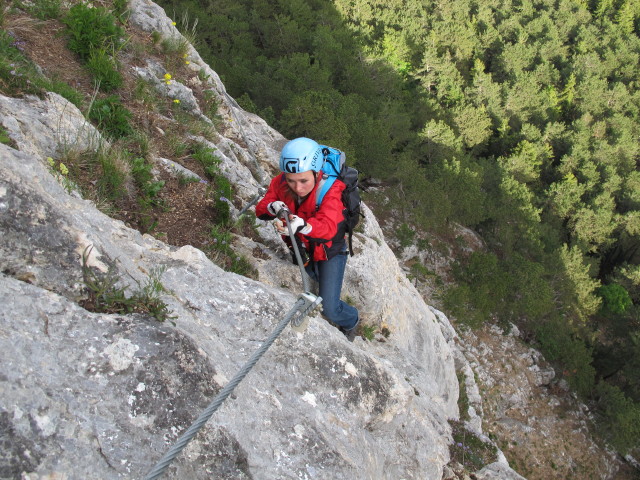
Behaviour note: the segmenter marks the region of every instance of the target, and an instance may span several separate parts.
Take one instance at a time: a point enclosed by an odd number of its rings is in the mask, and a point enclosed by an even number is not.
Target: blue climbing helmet
[[[304,137],[299,137],[288,142],[281,151],[279,166],[281,171],[285,173],[299,173],[311,170],[317,172],[321,170],[323,166],[324,160],[323,148],[314,140]]]

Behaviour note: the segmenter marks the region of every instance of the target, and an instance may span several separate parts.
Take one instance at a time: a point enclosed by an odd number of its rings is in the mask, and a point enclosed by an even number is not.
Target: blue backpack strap
[[[329,176],[325,174],[321,180],[318,186],[316,193],[316,211],[318,210],[325,195],[331,187],[337,178],[336,176]]]

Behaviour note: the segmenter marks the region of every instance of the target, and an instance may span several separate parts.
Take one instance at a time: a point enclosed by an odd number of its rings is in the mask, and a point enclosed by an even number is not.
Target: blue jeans
[[[310,262],[306,269],[309,276],[319,284],[319,295],[322,299],[322,314],[331,322],[347,330],[353,328],[357,325],[359,318],[358,310],[354,307],[340,300],[341,291],[347,259],[347,251],[340,253],[329,260],[316,262]]]

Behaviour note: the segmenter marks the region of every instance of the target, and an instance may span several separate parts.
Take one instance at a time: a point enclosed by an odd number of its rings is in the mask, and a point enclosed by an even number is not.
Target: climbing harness
[[[309,286],[308,276],[302,265],[299,249],[293,241],[296,257],[301,270],[304,292],[300,294],[295,304],[260,347],[212,401],[197,419],[191,425],[157,463],[143,480],[154,480],[160,478],[176,457],[187,445],[244,378],[290,322],[294,330],[300,331],[308,315],[321,305],[322,298],[309,292]],[[290,237],[294,239],[292,228],[289,221],[289,212],[286,208],[277,213],[286,221]],[[250,204],[243,212],[251,206]]]

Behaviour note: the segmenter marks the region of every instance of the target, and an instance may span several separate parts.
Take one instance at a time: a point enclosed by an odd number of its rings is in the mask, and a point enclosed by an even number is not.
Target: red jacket
[[[292,213],[304,219],[313,228],[308,235],[297,234],[304,244],[313,260],[318,261],[328,260],[341,251],[345,244],[344,206],[341,197],[342,193],[346,186],[342,181],[336,179],[323,198],[320,208],[316,211],[316,192],[319,182],[322,177],[322,171],[316,177],[316,185],[302,203],[298,206],[296,200],[296,195],[290,191],[283,173],[273,178],[266,194],[256,205],[256,216],[264,221],[275,218],[267,209],[268,204],[275,201],[283,201]]]

